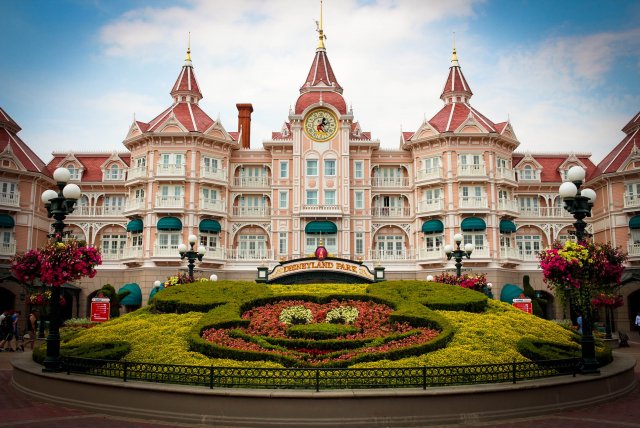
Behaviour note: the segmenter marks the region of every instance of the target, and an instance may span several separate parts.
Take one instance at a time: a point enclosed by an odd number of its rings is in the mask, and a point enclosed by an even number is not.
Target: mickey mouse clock
[[[334,137],[337,132],[338,126],[337,127],[338,122],[337,117],[328,109],[320,108],[322,109],[316,109],[310,112],[304,121],[304,129],[309,138],[317,142],[324,142]]]

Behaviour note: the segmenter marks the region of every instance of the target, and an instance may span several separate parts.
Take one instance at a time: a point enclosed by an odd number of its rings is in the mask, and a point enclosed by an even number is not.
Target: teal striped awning
[[[335,223],[328,221],[312,221],[306,225],[305,229],[305,233],[316,233],[333,234],[337,233],[337,227]]]
[[[423,223],[422,228],[422,232],[426,234],[442,233],[444,230],[444,226],[441,220],[433,219]]]
[[[143,221],[140,219],[134,219],[127,224],[127,232],[138,233],[142,232],[144,228],[143,225]]]
[[[209,219],[204,219],[200,222],[199,227],[199,231],[205,233],[217,233],[221,231],[221,226],[219,222],[215,220]]]
[[[524,293],[524,290],[518,286],[514,284],[505,284],[502,289],[500,296],[500,300],[507,303],[512,304],[514,298],[519,298],[520,295]]]
[[[629,220],[629,228],[632,229],[640,229],[640,215],[636,215]]]
[[[131,292],[121,300],[119,304],[126,306],[137,306],[141,305],[142,299],[142,295],[140,287],[137,283],[128,283],[121,287],[117,292],[126,291],[124,290]]]
[[[0,214],[0,228],[12,228],[15,226],[15,222],[12,216],[11,216],[7,214]]]
[[[178,231],[182,230],[182,224],[180,219],[173,217],[162,217],[157,223],[157,230],[170,231]]]
[[[506,234],[515,233],[516,231],[516,226],[512,221],[504,219],[500,221],[500,233],[508,233]]]
[[[461,230],[466,232],[475,231],[482,231],[486,230],[486,224],[484,220],[480,218],[476,217],[470,217],[464,219],[461,224]]]

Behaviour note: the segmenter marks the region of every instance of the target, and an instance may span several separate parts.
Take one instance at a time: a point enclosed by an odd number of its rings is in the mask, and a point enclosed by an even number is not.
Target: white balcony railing
[[[179,257],[178,244],[172,245],[174,244],[156,244],[154,248],[154,256],[165,257]]]
[[[500,167],[499,166],[496,170],[496,179],[503,179],[515,181],[515,172],[511,169]]]
[[[500,210],[517,212],[521,211],[518,203],[516,200],[506,199],[502,199],[502,198],[498,200],[498,209]]]
[[[522,217],[564,217],[566,218],[571,217],[571,214],[562,207],[519,207],[518,211]]]
[[[320,214],[335,213],[340,213],[340,205],[328,205],[310,204],[306,204],[302,206],[302,211],[306,213],[316,213]]]
[[[156,199],[156,208],[184,208],[184,196],[181,195],[177,196],[162,195],[158,195]]]
[[[488,258],[490,255],[490,250],[488,246],[484,246],[480,247],[479,246],[475,246],[473,251],[471,255],[471,258]]]
[[[20,192],[15,191],[17,192],[8,192],[0,193],[0,205],[19,207],[20,203]]]
[[[0,242],[0,255],[5,256],[11,256],[15,255],[16,251],[16,244],[15,240],[12,240],[8,242]]]
[[[402,187],[408,187],[410,184],[409,178],[405,177],[373,177],[372,180],[372,186],[375,187],[393,188]]]
[[[131,199],[129,200],[128,200],[125,207],[125,211],[128,211],[141,210],[145,208],[145,200],[143,199]]]
[[[500,257],[503,259],[510,259],[521,260],[522,258],[520,252],[517,248],[509,247],[501,247],[500,250]]]
[[[537,250],[525,249],[520,249],[519,252],[522,260],[525,261],[538,261],[538,255],[539,251]]]
[[[226,249],[226,259],[234,261],[252,261],[269,260],[273,260],[273,250],[269,249],[255,249],[251,250],[245,249]]]
[[[435,168],[430,168],[417,171],[417,175],[416,180],[418,181],[438,179],[443,177],[443,172],[442,168],[439,167]]]
[[[640,195],[626,194],[624,196],[624,208],[636,208],[640,207]]]
[[[123,253],[122,258],[142,258],[144,253],[142,247],[126,247]]]
[[[640,243],[636,244],[630,242],[629,244],[628,242],[628,256],[633,257],[635,257],[640,256]]]
[[[269,187],[271,183],[271,179],[268,177],[234,177],[234,186],[238,187],[247,188],[260,188]]]
[[[483,196],[460,196],[460,203],[459,208],[488,208],[487,202],[487,198]]]
[[[200,209],[221,212],[225,212],[226,204],[224,200],[216,199],[206,199],[202,198],[204,199],[200,199],[199,205]]]
[[[377,217],[407,217],[411,215],[411,209],[403,207],[375,207],[371,208],[371,212],[372,216]]]
[[[265,217],[270,216],[270,207],[266,206],[248,207],[238,206],[234,206],[232,210],[232,215],[242,217]]]
[[[125,178],[125,172],[123,171],[119,171],[115,173],[111,171],[108,171],[103,174],[104,180],[105,181],[123,181]]]
[[[207,247],[204,257],[207,260],[224,260],[226,256],[226,253],[224,248],[214,247]]]
[[[121,206],[79,206],[75,207],[74,211],[69,215],[74,216],[89,216],[93,217],[98,216],[98,217],[107,216],[121,216],[125,210],[125,206],[119,205]]]
[[[147,167],[145,166],[140,166],[142,167],[137,167],[131,168],[128,170],[127,175],[128,180],[130,180],[138,178],[143,178],[147,176]]]
[[[123,258],[125,253],[124,249],[115,249],[103,248],[100,250],[103,261],[104,260],[119,260]]]
[[[439,260],[443,258],[444,254],[442,248],[420,248],[418,252],[418,260]]]
[[[227,174],[225,169],[202,166],[200,172],[201,178],[212,179],[223,181],[226,181]]]
[[[475,176],[473,177],[482,176],[486,176],[485,168],[484,164],[470,164],[466,165],[458,165],[458,176]]]
[[[418,213],[424,213],[431,212],[440,211],[444,209],[444,201],[441,199],[433,199],[429,200],[423,200],[418,202]]]
[[[168,164],[158,164],[157,169],[156,176],[185,176],[185,166],[181,164],[182,165]]]
[[[405,249],[389,250],[370,250],[370,260],[385,260],[389,261],[398,260],[414,260],[415,258],[414,254],[411,250]]]

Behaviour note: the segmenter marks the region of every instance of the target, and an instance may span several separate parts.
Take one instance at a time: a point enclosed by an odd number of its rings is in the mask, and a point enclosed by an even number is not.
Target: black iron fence
[[[577,375],[580,359],[570,359],[529,362],[443,367],[386,368],[253,368],[173,365],[88,359],[67,357],[62,360],[67,374],[78,373],[88,375],[139,381],[200,386],[215,388],[305,389],[310,390],[390,388],[423,388],[441,386],[515,382],[565,375]]]

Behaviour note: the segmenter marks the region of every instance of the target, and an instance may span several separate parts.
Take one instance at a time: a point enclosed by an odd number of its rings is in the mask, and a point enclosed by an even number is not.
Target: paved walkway
[[[45,426],[49,428],[105,428],[120,427],[124,428],[183,427],[195,427],[202,426],[123,418],[56,406],[34,400],[11,387],[12,368],[9,361],[14,354],[7,352],[0,352],[0,382],[3,386],[0,390],[0,427],[41,428]],[[559,412],[542,416],[498,422],[478,423],[471,421],[461,426],[467,427],[532,428],[546,428],[550,427],[575,428],[640,427],[640,387],[637,387],[631,394],[613,402],[582,409]],[[640,341],[637,337],[632,339],[629,348],[621,348],[617,351],[634,357],[640,362]],[[636,378],[640,385],[640,364],[635,367]]]

